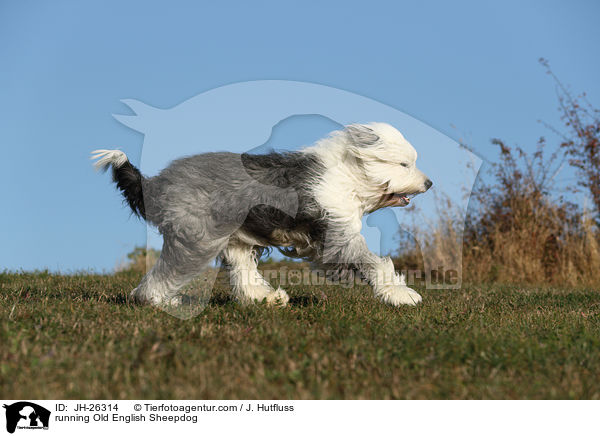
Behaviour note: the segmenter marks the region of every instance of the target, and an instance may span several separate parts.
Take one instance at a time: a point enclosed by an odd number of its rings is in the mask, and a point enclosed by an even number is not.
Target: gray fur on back
[[[308,154],[295,153],[256,155],[219,152],[197,155],[176,160],[158,175],[143,181],[143,192],[147,220],[157,226],[163,236],[200,240],[213,240],[228,236],[246,224],[255,231],[261,229],[259,236],[266,238],[276,227],[295,228],[297,219],[306,219],[307,204],[312,198],[307,191],[309,182],[319,164],[315,158]],[[300,210],[302,216],[297,216]]]

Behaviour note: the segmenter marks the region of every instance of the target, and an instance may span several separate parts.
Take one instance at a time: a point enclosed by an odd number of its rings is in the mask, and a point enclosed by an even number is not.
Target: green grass
[[[130,305],[126,296],[141,278],[134,274],[61,276],[45,274],[0,274],[0,398],[79,398],[310,399],[557,398],[600,398],[600,292],[590,289],[564,289],[498,286],[468,286],[458,291],[422,291],[423,304],[417,308],[393,308],[375,301],[367,288],[347,289],[331,286],[288,289],[293,301],[286,309],[258,305],[242,307],[229,300],[220,290],[203,313],[185,322],[155,308]]]

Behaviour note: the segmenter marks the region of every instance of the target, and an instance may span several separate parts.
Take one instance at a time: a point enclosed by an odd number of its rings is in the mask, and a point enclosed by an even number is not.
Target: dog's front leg
[[[375,296],[379,298],[386,303],[396,306],[405,305],[415,305],[422,301],[422,297],[406,285],[404,276],[395,272],[393,264],[389,257],[379,257],[370,251],[363,236],[356,234],[347,239],[345,244],[336,244],[335,240],[326,242],[323,253],[323,264],[336,264],[343,268],[347,266],[358,271],[373,288]]]
[[[422,297],[415,291],[407,286],[404,275],[395,272],[392,260],[388,257],[378,258],[376,263],[367,268],[366,274],[367,280],[373,287],[376,296],[385,302],[395,306],[404,305],[416,305],[422,301]]]

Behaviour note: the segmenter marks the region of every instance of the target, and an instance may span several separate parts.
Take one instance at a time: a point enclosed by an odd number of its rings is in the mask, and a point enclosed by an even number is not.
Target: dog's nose
[[[425,185],[426,190],[430,189],[433,184],[433,182],[429,179],[426,180],[424,185]]]

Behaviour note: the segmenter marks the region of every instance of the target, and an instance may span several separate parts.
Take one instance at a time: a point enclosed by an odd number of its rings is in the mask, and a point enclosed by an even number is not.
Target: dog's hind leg
[[[132,291],[131,295],[136,302],[157,305],[171,305],[175,306],[181,304],[181,296],[177,294],[182,288],[201,273],[227,244],[227,238],[221,238],[210,241],[184,242],[180,239],[170,236],[165,236],[163,246],[160,257],[152,268],[144,277],[138,286]]]
[[[229,244],[222,254],[226,265],[229,269],[230,279],[236,298],[243,303],[249,303],[255,301],[260,302],[264,300],[271,304],[275,304],[286,305],[290,298],[283,289],[279,288],[276,290],[265,280],[258,270],[257,265],[258,262],[256,253],[251,246],[236,241]]]

